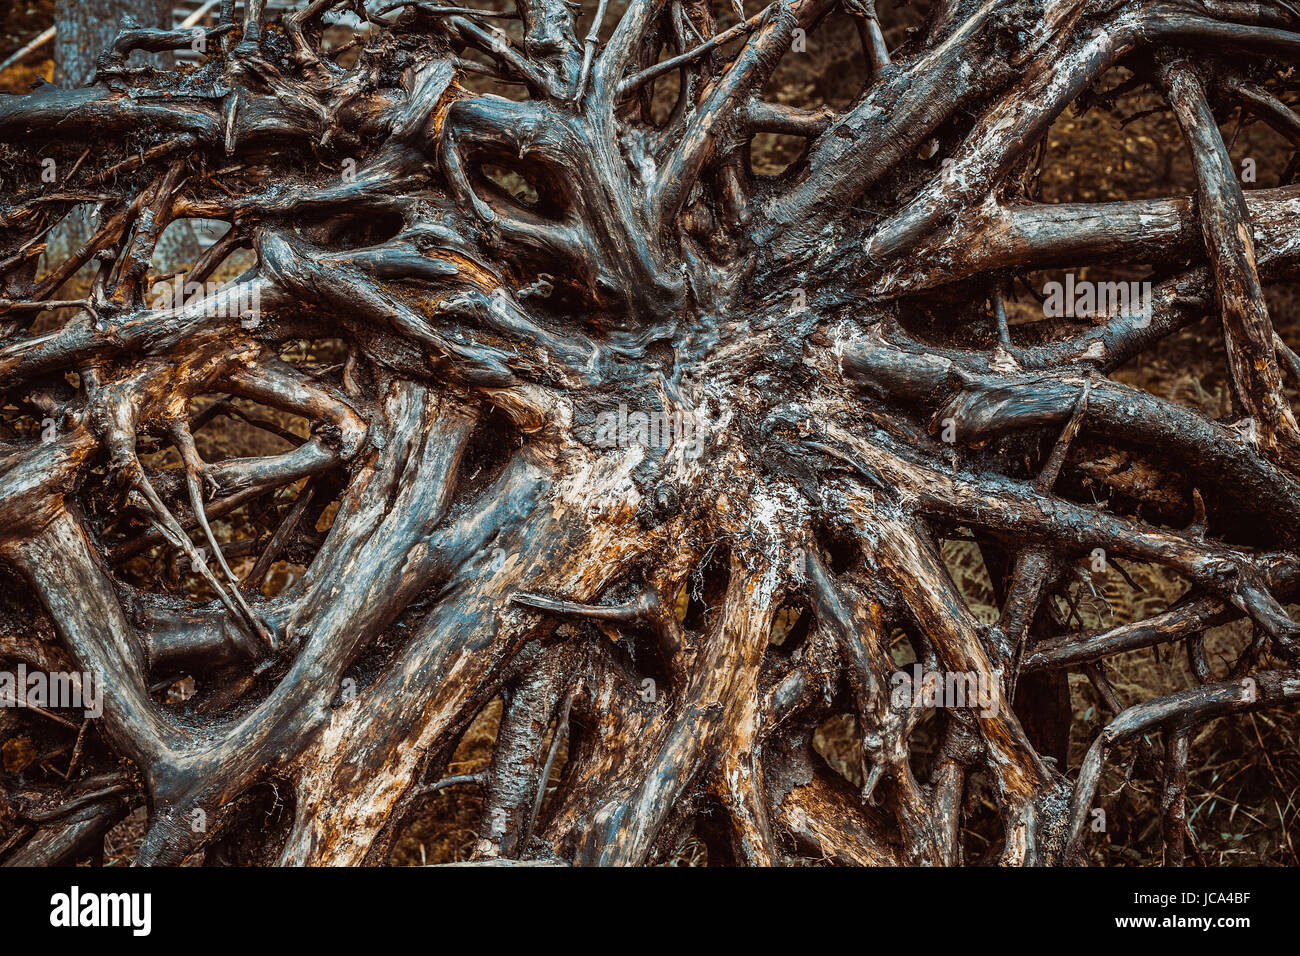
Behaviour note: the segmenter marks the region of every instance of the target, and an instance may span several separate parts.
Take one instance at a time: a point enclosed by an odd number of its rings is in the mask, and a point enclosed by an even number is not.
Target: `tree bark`
[[[937,4],[926,27],[891,49],[874,4],[845,3],[872,69],[860,97],[841,111],[766,102],[764,90],[782,59],[841,6],[836,0],[779,0],[725,31],[702,1],[641,0],[579,20],[561,0],[521,0],[506,13],[407,3],[369,12],[376,29],[355,55],[324,45],[321,15],[339,4],[323,0],[276,21],[257,3],[225,4],[202,67],[182,75],[139,68],[130,55],[190,46],[191,33],[138,24],[111,31],[93,57],[60,39],[61,83],[0,99],[0,562],[20,593],[0,610],[0,663],[59,659],[98,678],[105,700],[91,732],[60,710],[22,713],[48,751],[72,755],[62,777],[0,795],[0,852],[9,863],[65,863],[98,854],[107,828],[140,804],[149,814],[138,863],[380,864],[423,796],[454,785],[482,791],[474,862],[636,865],[665,860],[693,833],[707,835],[712,862],[778,866],[801,855],[849,865],[970,863],[975,781],[992,793],[1001,833],[991,855],[1007,866],[1081,862],[1101,772],[1116,747],[1164,734],[1161,812],[1167,864],[1185,859],[1187,784],[1198,724],[1300,699],[1300,627],[1284,607],[1300,586],[1300,461],[1287,385],[1300,361],[1272,327],[1263,286],[1296,274],[1298,187],[1241,191],[1214,115],[1229,96],[1290,129],[1300,123],[1265,85],[1300,56],[1289,7],[1203,0],[1112,7],[1090,0]],[[1035,204],[1014,188],[1062,111],[1119,65],[1166,98],[1194,162],[1196,194],[1104,204]],[[1220,318],[1236,412],[1222,422],[1107,377],[1208,314]],[[1003,295],[1011,277],[1122,260],[1149,266],[1149,305],[1009,323]],[[1072,629],[1059,601],[1096,557],[1154,565],[1190,583],[1184,600],[1144,620],[1100,631]],[[1198,686],[1124,707],[1099,665],[1119,652],[1177,641],[1186,645]],[[177,288],[150,265],[167,224],[204,217],[231,224]],[[1070,669],[1081,669],[1116,712],[1077,768],[1068,767]],[[990,571],[998,619],[983,624],[947,570],[940,540],[972,538]],[[815,729],[843,713],[857,720],[864,785],[856,791],[813,751]],[[447,766],[465,728],[497,696],[504,706],[490,766],[471,774]],[[1260,636],[1227,678],[1215,677],[1200,642],[1206,629],[1242,617]],[[101,204],[93,236],[39,272],[45,233],[71,205]],[[803,156],[776,177],[753,173],[748,146],[763,131],[806,139]],[[228,417],[277,439],[218,456],[205,428]],[[1100,470],[1096,450],[1129,456],[1136,473],[1174,475],[1173,489]],[[918,763],[919,725],[930,710],[934,751]],[[194,677],[197,696],[168,702],[165,688]],[[213,282],[242,249],[257,265]],[[273,566],[293,571],[275,594],[260,587]],[[106,21],[100,6],[79,4],[65,15]],[[1084,490],[1101,473],[1110,508]],[[1254,93],[1222,76],[1249,69]],[[68,281],[89,263],[89,288]]]

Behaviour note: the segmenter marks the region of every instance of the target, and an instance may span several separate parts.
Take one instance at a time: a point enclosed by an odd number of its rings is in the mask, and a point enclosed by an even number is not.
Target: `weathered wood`
[[[224,4],[202,68],[183,74],[131,68],[130,54],[188,46],[189,32],[126,25],[107,47],[91,84],[0,97],[0,562],[21,594],[0,624],[0,661],[95,672],[104,682],[103,716],[74,721],[50,708],[16,716],[71,762],[31,800],[0,794],[0,862],[64,864],[100,855],[105,831],[135,805],[148,810],[138,862],[383,863],[404,820],[436,789],[474,785],[483,798],[473,865],[637,865],[666,859],[694,832],[718,864],[779,865],[804,855],[843,865],[965,864],[971,780],[990,781],[1003,836],[991,853],[1009,866],[1076,862],[1105,759],[1119,745],[1162,730],[1165,863],[1183,862],[1192,730],[1203,721],[1300,700],[1300,628],[1284,607],[1300,586],[1300,449],[1283,382],[1300,364],[1269,321],[1263,285],[1300,267],[1300,186],[1242,192],[1213,117],[1221,103],[1243,104],[1297,142],[1300,122],[1263,75],[1300,57],[1290,8],[1203,0],[1112,8],[1094,0],[945,2],[897,49],[871,0],[778,0],[723,32],[707,0],[634,0],[614,25],[604,3],[584,20],[563,0],[517,0],[513,12],[399,1],[371,14],[375,32],[352,65],[322,46],[321,0],[277,23],[253,0]],[[1194,160],[1196,195],[1103,204],[1030,204],[1012,190],[1061,112],[1119,62],[1165,93]],[[1106,378],[1209,313],[1219,313],[1241,423],[1226,423]],[[1004,304],[1011,274],[1116,260],[1153,267],[1151,309],[1020,328]],[[1054,609],[1074,563],[1096,551],[1181,573],[1194,589],[1173,608],[1103,632],[1071,633]],[[835,21],[858,31],[871,71],[861,95],[844,111],[767,101],[762,90],[796,40]],[[1199,686],[1124,709],[1100,666],[1116,653],[1182,642]],[[959,527],[980,545],[999,607],[995,625],[981,624],[948,574],[938,542]],[[1176,476],[1159,494],[1132,479],[1107,509],[1076,495],[1089,446],[1122,450],[1142,473]],[[1067,767],[1069,668],[1082,668],[1116,714],[1077,769]],[[203,217],[231,224],[173,287],[149,265],[167,223]],[[857,718],[862,787],[856,791],[811,749],[817,727],[839,713]],[[1245,615],[1261,635],[1220,681],[1200,645],[1205,629]],[[49,228],[82,201],[102,205],[91,239],[36,274]],[[504,706],[489,767],[447,769],[462,733],[496,696]],[[804,138],[807,151],[778,177],[754,174],[749,146],[764,131]],[[210,460],[203,428],[236,416],[277,443]],[[909,297],[925,292],[953,305],[924,341],[908,330]],[[920,774],[913,736],[931,705],[937,750]],[[956,676],[978,700],[916,702]],[[186,674],[200,691],[183,705],[159,699]],[[672,79],[677,100],[657,121],[653,93]],[[294,574],[273,597],[260,588],[282,561]],[[904,638],[923,674],[914,682],[896,656]],[[469,75],[511,96],[473,93]]]

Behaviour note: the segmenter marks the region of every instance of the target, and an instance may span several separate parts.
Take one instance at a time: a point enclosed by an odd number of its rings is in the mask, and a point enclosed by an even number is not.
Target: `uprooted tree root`
[[[1078,861],[1104,764],[1118,746],[1163,734],[1165,861],[1183,862],[1190,731],[1206,720],[1295,702],[1299,627],[1282,606],[1300,585],[1300,444],[1284,389],[1300,362],[1273,331],[1260,283],[1294,272],[1300,186],[1241,192],[1213,109],[1239,103],[1300,145],[1300,120],[1279,97],[1285,64],[1300,58],[1298,19],[1288,4],[1192,0],[1113,5],[1084,0],[936,2],[925,27],[891,52],[870,0],[846,0],[871,66],[871,82],[843,112],[767,103],[761,92],[783,55],[841,6],[834,0],[779,2],[721,32],[703,0],[634,0],[614,25],[603,3],[584,33],[563,0],[519,0],[513,14],[402,2],[368,16],[378,28],[347,67],[322,41],[323,0],[272,25],[254,1],[224,6],[201,68],[176,74],[129,68],[129,53],[190,47],[192,32],[126,28],[101,60],[94,86],[1,97],[0,381],[8,436],[0,446],[0,553],[17,590],[0,643],[4,661],[98,674],[106,693],[102,719],[81,725],[51,710],[22,715],[66,769],[5,793],[0,828],[6,863],[62,863],[102,854],[104,833],[143,801],[149,815],[137,862],[381,863],[403,819],[431,793],[454,786],[482,791],[476,858],[630,865],[663,858],[695,833],[715,861],[778,864],[794,853],[850,864],[961,864],[974,777],[995,796],[1002,837],[988,858],[1021,866]],[[1112,66],[1161,91],[1195,161],[1196,195],[1100,205],[1032,202],[1040,143],[1053,121]],[[1227,424],[1107,378],[1207,314],[1221,316],[1237,420]],[[1117,260],[1151,265],[1151,309],[1009,327],[1003,300],[1018,273]],[[1175,571],[1191,590],[1156,616],[1109,629],[1072,631],[1056,599],[1097,556],[1118,574],[1127,560]],[[912,745],[922,711],[897,697],[899,641],[929,671],[965,675],[992,699],[939,711],[932,765],[919,774]],[[1123,709],[1102,668],[1111,655],[1173,641],[1185,645],[1199,685]],[[204,461],[194,434],[219,415],[249,416],[250,402],[311,423],[285,453]],[[161,231],[184,217],[229,222],[164,303],[150,264]],[[959,533],[976,541],[1000,604],[996,624],[980,624],[950,579],[938,542]],[[1077,768],[1066,767],[1069,669],[1082,668],[1116,712]],[[812,752],[814,728],[843,712],[857,718],[865,783],[857,793]],[[457,741],[484,705],[504,700],[490,766],[473,774],[446,773]],[[69,208],[98,203],[92,238],[38,276],[44,238]],[[1228,673],[1215,674],[1202,649],[1205,630],[1242,616],[1259,635]],[[775,178],[753,174],[749,143],[763,131],[806,138],[804,154]],[[284,358],[287,342],[339,339],[344,361],[313,367]],[[254,512],[270,519],[260,537],[220,541],[211,522]],[[205,284],[231,255],[251,248],[257,265],[217,289]],[[274,597],[258,586],[281,559],[306,570]],[[179,706],[158,695],[179,675],[198,674],[200,694]],[[1079,450],[1121,449],[1131,467],[1110,477]],[[55,298],[91,262],[98,270],[83,299]],[[656,120],[654,86],[675,77],[676,105]],[[205,598],[178,587],[177,563],[194,568]],[[470,91],[469,78],[527,94],[517,99]],[[155,467],[150,454],[170,446],[177,467]],[[494,169],[527,184],[514,195]]]

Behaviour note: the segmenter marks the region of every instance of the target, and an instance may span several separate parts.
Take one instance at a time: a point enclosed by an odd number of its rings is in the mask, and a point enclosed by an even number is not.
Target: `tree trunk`
[[[143,802],[149,819],[138,862],[383,863],[401,824],[430,792],[458,785],[483,791],[475,860],[637,865],[663,859],[697,832],[715,861],[772,866],[800,854],[838,863],[944,865],[978,862],[968,835],[987,791],[998,815],[992,857],[1010,866],[1078,862],[1086,851],[1101,772],[1115,748],[1162,732],[1166,860],[1182,861],[1195,725],[1300,699],[1299,627],[1284,607],[1299,584],[1300,450],[1286,387],[1300,362],[1273,330],[1262,287],[1296,272],[1300,186],[1242,192],[1214,116],[1235,103],[1292,132],[1300,121],[1271,90],[1300,52],[1289,7],[1203,0],[1124,6],[1077,0],[934,3],[925,27],[892,47],[871,2],[780,0],[725,30],[702,1],[633,0],[617,23],[604,9],[580,22],[561,0],[522,0],[507,14],[403,3],[381,13],[361,52],[325,48],[319,3],[272,23],[258,2],[225,5],[204,66],[182,78],[134,68],[129,53],[190,46],[191,33],[131,26],[111,38],[93,86],[59,85],[0,99],[0,390],[0,555],[6,587],[0,660],[96,675],[105,699],[92,731],[58,707],[22,713],[43,752],[68,755],[66,769],[2,796],[0,842],[9,862],[67,863],[99,852],[106,828]],[[1166,98],[1193,158],[1196,194],[1100,205],[1035,203],[1027,194],[1051,123],[1118,66]],[[1108,377],[1208,314],[1222,323],[1235,414],[1221,422]],[[846,109],[800,108],[764,98],[776,66],[819,30],[847,23],[860,36],[871,79]],[[1113,628],[1071,630],[1064,599],[1080,573],[1120,573],[1122,562],[1150,563],[1188,581],[1186,597],[1150,618]],[[1149,268],[1149,295],[1100,288],[1111,304],[1009,322],[1005,298],[1013,277],[1096,265],[1120,260]],[[1178,642],[1192,655],[1197,686],[1125,708],[1100,663],[1130,649]],[[176,288],[149,266],[167,223],[196,217],[232,224]],[[1078,767],[1067,766],[1069,669],[1085,672],[1117,710]],[[982,624],[949,574],[940,539],[971,538],[986,558],[1000,613]],[[104,206],[93,237],[38,275],[42,230],[88,193]],[[844,713],[857,720],[864,786],[853,789],[812,750],[816,728]],[[495,697],[504,705],[490,768],[468,776],[447,770],[458,739]],[[1231,670],[1216,676],[1200,643],[1205,629],[1244,616],[1260,638]],[[749,144],[765,131],[803,138],[802,156],[776,177],[753,172]],[[279,438],[218,454],[203,428],[225,417]],[[1098,460],[1122,451],[1137,473],[1176,474],[1177,493],[1101,469]],[[256,253],[255,268],[210,282],[241,249]],[[185,675],[199,692],[182,702],[164,696]],[[272,567],[293,572],[275,594],[261,587]],[[70,76],[88,79],[83,56],[62,51]],[[64,285],[87,262],[95,274],[87,289]],[[41,180],[44,155],[56,158],[57,183]]]
[[[173,4],[164,0],[137,3],[120,0],[57,0],[55,7],[55,67],[54,82],[60,86],[75,87],[90,83],[95,73],[98,56],[112,44],[122,27],[122,16],[129,16],[141,27],[170,29]],[[166,58],[160,56],[140,55],[134,65],[151,64],[164,67]]]
[[[124,16],[143,28],[171,28],[173,4],[160,0],[143,3],[128,3],[123,0],[59,0],[55,5],[54,82],[61,86],[75,87],[90,83],[95,76],[99,55],[110,46],[124,25]],[[72,255],[94,233],[93,203],[84,203],[73,207],[62,223],[51,232],[47,241],[47,264],[56,263]],[[155,263],[162,272],[181,270],[191,262],[203,244],[195,225],[182,220],[156,244]],[[133,66],[174,67],[174,60],[166,53],[137,53],[132,59]]]

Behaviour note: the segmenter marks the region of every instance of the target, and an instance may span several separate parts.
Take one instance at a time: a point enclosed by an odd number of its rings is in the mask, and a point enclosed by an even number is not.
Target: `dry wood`
[[[475,862],[641,864],[664,859],[696,833],[714,862],[774,866],[801,854],[847,865],[968,863],[974,780],[987,781],[1002,833],[990,856],[1012,866],[1078,862],[1105,759],[1119,746],[1162,731],[1165,863],[1184,862],[1193,731],[1206,720],[1300,700],[1300,627],[1283,606],[1300,587],[1300,447],[1285,384],[1296,357],[1273,329],[1262,288],[1300,265],[1300,186],[1242,192],[1214,117],[1220,103],[1243,104],[1299,143],[1300,120],[1267,82],[1300,58],[1290,6],[1213,0],[936,3],[926,28],[892,50],[872,0],[778,0],[726,30],[704,0],[632,0],[616,23],[604,4],[584,22],[564,0],[518,0],[510,12],[409,2],[370,11],[373,28],[349,66],[323,42],[324,0],[273,23],[253,1],[224,4],[201,67],[181,74],[131,68],[131,54],[190,47],[192,31],[123,28],[88,86],[0,96],[0,581],[13,590],[0,621],[0,663],[93,672],[105,689],[102,718],[39,720],[40,739],[75,752],[62,785],[0,795],[3,862],[60,864],[101,856],[105,832],[141,803],[149,814],[138,862],[384,863],[404,820],[439,788],[474,785],[483,795]],[[1165,95],[1194,161],[1196,195],[1100,205],[1032,203],[1009,187],[1070,102],[1120,64]],[[1149,264],[1156,279],[1150,314],[1111,314],[1030,334],[1008,319],[1009,277],[1118,260]],[[1220,316],[1238,421],[1221,422],[1106,377],[1209,313]],[[1097,632],[1071,630],[1059,604],[1076,564],[1097,552],[1181,573],[1193,591],[1156,616]],[[765,101],[764,88],[797,39],[836,23],[859,33],[871,75],[845,111]],[[1100,665],[1114,654],[1173,641],[1185,643],[1199,686],[1123,709]],[[1187,493],[1159,499],[1133,481],[1107,510],[1079,491],[1087,441],[1186,479]],[[150,258],[167,223],[202,216],[231,224],[166,298]],[[1117,712],[1077,769],[1064,765],[1069,668],[1088,673]],[[978,541],[1000,603],[996,624],[981,624],[948,574],[938,541],[959,532]],[[946,703],[930,724],[938,747],[923,773],[914,759],[923,708],[897,695],[934,692],[930,677],[900,684],[905,644],[925,674],[969,679],[980,699]],[[815,728],[837,713],[857,720],[864,786],[856,792],[812,750]],[[38,276],[35,263],[52,222],[86,199],[99,203],[98,227],[82,246]],[[229,416],[286,441],[288,450],[204,460],[203,427]],[[1216,679],[1201,644],[1206,629],[1244,616],[1262,635],[1229,678]],[[505,706],[489,768],[447,772],[458,739],[496,696]],[[777,177],[752,171],[749,144],[762,131],[805,138],[804,156]],[[947,318],[922,331],[910,318],[924,295],[940,295]],[[247,248],[256,264],[218,286],[209,281]],[[656,120],[654,89],[672,79],[677,104]],[[168,703],[164,689],[188,674],[198,696]],[[302,339],[334,357],[320,367],[292,354]],[[299,570],[272,596],[261,585],[284,562]],[[84,294],[68,284],[86,264],[98,271]]]

